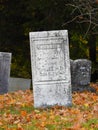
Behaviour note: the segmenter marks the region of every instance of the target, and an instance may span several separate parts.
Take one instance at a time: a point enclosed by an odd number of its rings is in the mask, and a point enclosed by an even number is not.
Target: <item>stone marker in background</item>
[[[67,30],[62,30],[58,31],[51,31],[35,32],[31,32],[30,35],[30,44],[31,54],[32,72],[33,87],[34,95],[34,106],[37,107],[46,107],[55,105],[64,106],[71,106],[72,102],[71,89],[71,82],[70,69],[69,50],[68,38],[68,34]]]
[[[0,53],[0,94],[3,94],[8,92],[9,80],[10,75],[10,71],[11,57],[11,53],[1,52]]]
[[[31,79],[18,78],[14,78],[13,76],[13,78],[11,77],[9,81],[9,85],[8,92],[12,92],[20,90],[25,90],[30,89],[31,83]]]
[[[91,61],[86,59],[79,59],[75,60],[70,60],[71,66],[71,74],[72,88],[73,91],[82,91],[87,90],[94,91],[94,89],[90,87],[91,72]]]

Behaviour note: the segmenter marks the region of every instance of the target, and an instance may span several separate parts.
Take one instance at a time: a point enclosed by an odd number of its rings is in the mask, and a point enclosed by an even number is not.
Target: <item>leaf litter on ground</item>
[[[29,90],[24,91],[20,91],[22,90],[16,92],[4,94],[5,95],[0,95],[0,130],[98,130],[98,84],[93,84],[93,83],[90,85],[96,89],[96,93],[88,92],[89,91],[81,92],[74,92],[72,95],[72,99],[73,104],[72,107],[56,106],[49,108],[43,109],[35,109],[34,106],[33,102],[34,102],[33,92]]]

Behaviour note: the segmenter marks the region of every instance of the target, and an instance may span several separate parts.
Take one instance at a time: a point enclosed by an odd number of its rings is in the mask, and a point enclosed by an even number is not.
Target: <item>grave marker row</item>
[[[86,59],[71,60],[69,63],[69,51],[68,34],[67,30],[60,30],[58,31],[53,31],[35,32],[31,32],[30,35],[30,44],[31,54],[32,72],[32,76],[34,95],[34,106],[37,107],[46,107],[55,105],[66,106],[71,106],[72,104],[72,98],[71,94],[73,90],[74,91],[83,91],[85,90],[96,91],[90,87],[91,65],[91,61],[90,61]],[[71,90],[71,79],[72,81],[72,91]],[[71,67],[71,77],[70,74],[70,65]]]
[[[90,82],[91,68],[91,61],[84,59],[80,59],[73,61],[72,59],[70,62],[69,53],[68,32],[67,30],[60,30],[58,31],[51,31],[35,32],[31,32],[30,35],[30,44],[31,54],[32,74],[33,87],[34,97],[34,105],[36,108],[39,107],[47,107],[56,105],[63,106],[70,106],[72,105],[72,89],[78,90],[85,86],[89,86]],[[22,89],[20,83],[21,85],[21,80],[19,79],[10,79],[10,87],[8,86],[9,84],[10,69],[11,59],[11,53],[8,53],[0,52],[0,94],[1,94],[12,91],[18,91],[16,90]],[[17,84],[18,81],[19,85],[14,88],[15,83]],[[71,79],[72,81],[72,88],[71,90]],[[70,65],[71,67],[71,74],[70,71]],[[13,82],[14,80],[14,86],[13,84],[12,80]],[[23,78],[23,82],[25,82],[24,80]],[[30,84],[30,80],[28,81]],[[13,86],[11,89],[11,85]],[[23,84],[28,83],[27,82]]]
[[[30,89],[31,81],[31,79],[17,78],[10,78],[10,72],[11,58],[12,54],[10,53],[4,52],[0,52],[0,94],[4,94],[4,93],[17,91],[19,90],[23,90]]]

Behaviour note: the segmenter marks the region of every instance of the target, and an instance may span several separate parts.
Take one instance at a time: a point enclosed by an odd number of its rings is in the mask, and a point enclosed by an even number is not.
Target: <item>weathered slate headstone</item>
[[[0,53],[0,94],[3,94],[8,92],[9,80],[10,75],[10,71],[11,57],[11,53],[1,52]]]
[[[67,30],[62,30],[58,31],[51,31],[35,32],[31,32],[30,35],[30,44],[31,54],[32,72],[33,87],[34,95],[34,106],[37,107],[46,107],[55,105],[64,106],[71,106],[72,102],[71,89],[71,82],[70,69],[69,50],[68,38],[68,34]]]
[[[30,89],[31,83],[31,79],[19,78],[11,77],[9,81],[9,85],[8,92],[12,92],[20,90],[24,90],[22,91],[29,89]]]
[[[79,59],[75,60],[70,60],[71,66],[71,74],[72,88],[73,91],[80,91],[89,90],[94,91],[94,89],[90,87],[91,72],[91,61],[86,59]]]

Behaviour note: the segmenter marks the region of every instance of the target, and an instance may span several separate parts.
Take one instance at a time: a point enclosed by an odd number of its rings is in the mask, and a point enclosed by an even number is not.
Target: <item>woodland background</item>
[[[69,34],[70,54],[70,58],[73,59],[83,58],[90,59],[92,62],[93,67],[92,72],[93,78],[92,76],[92,81],[96,81],[97,78],[98,80],[98,73],[97,75],[98,69],[98,0],[69,0],[56,0],[5,0],[0,0],[0,52],[11,52],[12,54],[11,76],[18,77],[31,78],[31,69],[30,54],[29,33],[30,32],[37,31],[41,31],[58,30],[67,29]]]

